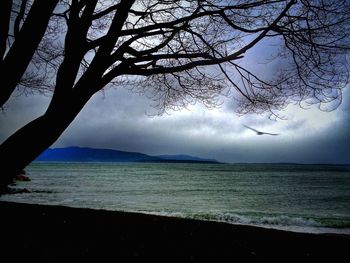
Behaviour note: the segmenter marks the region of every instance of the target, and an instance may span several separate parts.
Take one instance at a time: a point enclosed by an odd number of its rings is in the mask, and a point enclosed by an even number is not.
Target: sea
[[[123,211],[186,218],[224,222],[231,224],[251,225],[298,232],[350,234],[350,166],[340,165],[255,164],[221,164],[199,163],[110,163],[34,162],[25,169],[31,180],[30,182],[17,182],[14,188],[27,188],[29,192],[1,196],[0,201],[10,201],[17,202]]]

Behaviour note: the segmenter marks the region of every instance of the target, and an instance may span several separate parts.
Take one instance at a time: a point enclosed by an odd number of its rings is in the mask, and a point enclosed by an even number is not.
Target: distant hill
[[[166,162],[175,163],[179,162],[184,163],[220,163],[216,160],[212,159],[206,159],[185,155],[170,155],[152,156],[141,153],[135,152],[130,152],[108,149],[102,149],[83,147],[67,147],[63,148],[49,148],[38,157],[35,161],[69,162]]]
[[[49,161],[82,162],[129,162],[152,161],[156,161],[160,160],[160,158],[149,156],[145,154],[134,152],[129,152],[107,149],[100,149],[84,147],[68,147],[64,148],[49,148],[38,157],[35,161]]]
[[[196,157],[188,155],[160,155],[156,157],[158,157],[164,160],[170,160],[187,161],[193,161],[204,162],[208,162],[217,163],[218,161],[214,159],[208,159]]]

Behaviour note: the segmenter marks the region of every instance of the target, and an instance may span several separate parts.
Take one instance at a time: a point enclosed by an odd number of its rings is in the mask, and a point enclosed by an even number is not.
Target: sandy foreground
[[[350,255],[350,236],[336,234],[308,234],[268,229],[250,226],[234,225],[223,223],[122,212],[68,207],[0,202],[1,246],[1,256],[4,260],[0,262],[14,262],[19,261],[38,262],[128,262],[136,259],[141,260],[160,260],[164,262],[175,261],[179,262],[192,261],[221,262],[285,262],[289,261],[298,262],[315,262],[320,260],[332,262],[346,262]]]

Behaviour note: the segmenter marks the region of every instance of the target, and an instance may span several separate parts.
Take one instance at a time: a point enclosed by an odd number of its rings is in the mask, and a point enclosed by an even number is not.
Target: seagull
[[[258,134],[256,135],[265,135],[263,134],[271,135],[275,135],[273,136],[278,135],[280,134],[269,133],[260,131],[259,131],[255,129],[245,125],[242,125],[245,127],[251,130],[252,130]]]

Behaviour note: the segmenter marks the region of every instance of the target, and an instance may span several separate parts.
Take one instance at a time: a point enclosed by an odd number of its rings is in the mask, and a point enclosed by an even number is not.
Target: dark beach
[[[305,262],[328,259],[332,262],[340,262],[349,257],[350,236],[330,234],[311,234],[282,231],[250,226],[234,225],[223,223],[174,218],[168,217],[122,212],[53,206],[0,202],[0,209],[2,232],[1,257],[8,259],[0,262],[18,261],[35,262],[41,261],[50,262],[107,262],[130,261],[134,259],[144,259],[168,261],[199,261],[220,262],[228,260],[229,262],[242,261],[270,262],[274,261],[278,262],[306,260]]]

